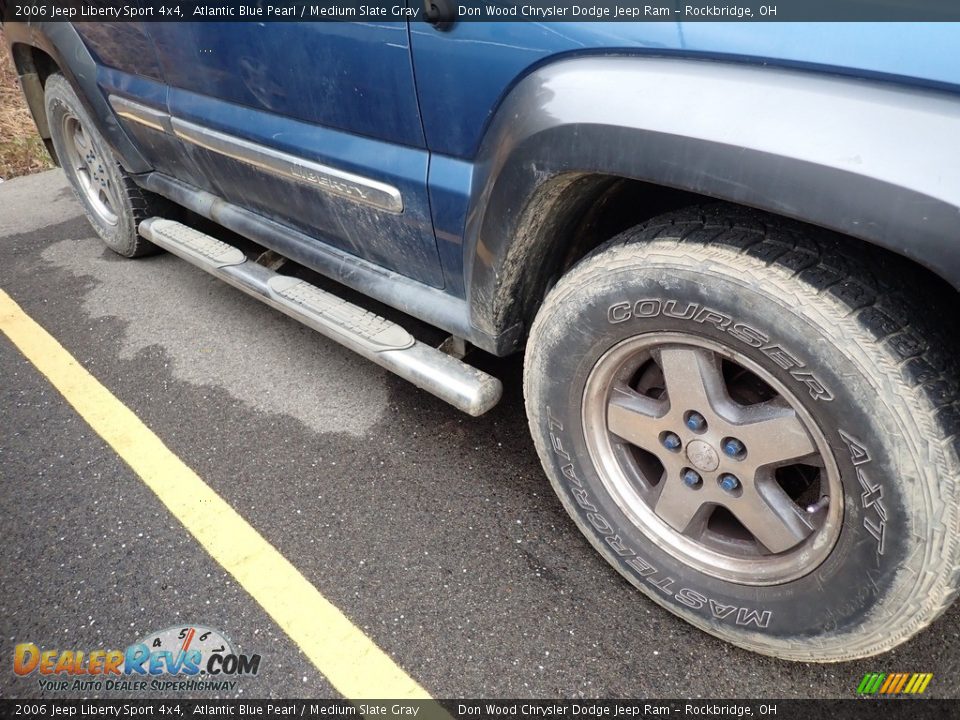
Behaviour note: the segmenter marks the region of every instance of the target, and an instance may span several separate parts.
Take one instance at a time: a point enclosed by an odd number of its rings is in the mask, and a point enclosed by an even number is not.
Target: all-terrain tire
[[[116,159],[109,145],[101,135],[68,81],[58,72],[48,77],[45,84],[45,101],[52,141],[62,167],[90,223],[100,238],[111,250],[125,257],[133,258],[160,252],[159,248],[138,234],[140,221],[155,215],[169,215],[169,202],[138,187]],[[74,138],[78,133],[83,144],[78,146]]]
[[[649,598],[708,633],[758,653],[799,661],[843,661],[880,654],[908,640],[936,619],[953,601],[960,585],[960,364],[948,324],[954,308],[944,306],[928,277],[898,259],[867,251],[856,241],[744,209],[717,204],[675,212],[629,230],[593,252],[562,277],[548,295],[531,328],[525,359],[525,397],[531,431],[546,473],[569,514],[603,557]],[[731,578],[727,570],[696,561],[669,542],[670,527],[660,534],[655,513],[634,512],[612,482],[596,448],[586,387],[596,368],[615,349],[647,337],[675,338],[727,352],[780,389],[823,442],[822,464],[835,469],[837,485],[829,507],[843,506],[838,530],[813,564],[801,554],[792,573],[773,581],[750,575],[750,562],[740,565],[748,579]],[[715,481],[708,471],[682,480],[666,471],[662,482],[689,482],[690,497]],[[710,468],[716,454],[731,467],[737,463],[701,443],[692,459]],[[692,431],[680,426],[668,444],[693,443]],[[642,450],[667,455],[652,437]]]

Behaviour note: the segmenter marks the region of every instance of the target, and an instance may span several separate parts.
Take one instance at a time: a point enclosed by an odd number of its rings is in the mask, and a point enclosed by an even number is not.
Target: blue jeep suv
[[[960,276],[960,26],[948,24],[437,22],[435,17],[351,22],[72,22],[14,17],[8,6],[4,31],[39,133],[71,182],[94,229],[112,251],[131,258],[168,250],[474,416],[489,410],[501,396],[501,381],[471,365],[471,356],[523,353],[525,408],[545,473],[574,521],[607,562],[650,599],[705,631],[753,651],[793,660],[840,661],[886,652],[922,630],[946,609],[960,586],[960,415],[957,305]],[[358,293],[442,330],[448,340],[436,347],[356,300]],[[337,282],[320,284],[304,268]],[[328,288],[351,288],[350,301]]]

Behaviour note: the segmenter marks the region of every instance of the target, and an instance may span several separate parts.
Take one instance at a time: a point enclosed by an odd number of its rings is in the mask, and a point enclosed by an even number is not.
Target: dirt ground
[[[0,30],[0,179],[5,180],[43,170],[52,167],[52,162],[41,139],[38,135],[29,111],[24,101],[18,82],[17,75],[2,32]]]

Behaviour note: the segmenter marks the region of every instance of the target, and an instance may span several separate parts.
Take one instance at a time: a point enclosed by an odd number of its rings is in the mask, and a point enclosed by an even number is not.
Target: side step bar
[[[418,341],[401,326],[346,301],[303,280],[279,274],[248,259],[241,250],[183,224],[154,216],[141,222],[139,232],[146,239],[267,304],[473,416],[479,416],[493,407],[501,398],[502,386],[499,380],[439,350]]]

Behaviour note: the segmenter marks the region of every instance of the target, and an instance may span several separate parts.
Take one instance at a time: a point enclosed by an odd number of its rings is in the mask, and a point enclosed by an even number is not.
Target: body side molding
[[[181,140],[256,168],[264,172],[391,213],[402,213],[404,206],[400,191],[393,186],[287,153],[171,116],[167,113],[115,95],[110,95],[109,102],[119,116],[163,133],[174,135]]]
[[[139,124],[161,133],[173,135],[174,133],[171,121],[171,116],[167,113],[127,99],[116,95],[110,94],[108,98],[109,103],[119,117]]]
[[[276,176],[310,186],[329,193],[391,213],[401,213],[404,207],[400,191],[393,186],[283,152],[174,117],[172,123],[175,135],[182,140],[254,167]]]

